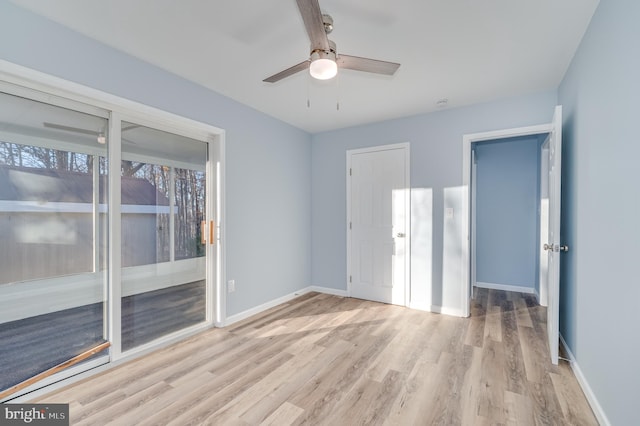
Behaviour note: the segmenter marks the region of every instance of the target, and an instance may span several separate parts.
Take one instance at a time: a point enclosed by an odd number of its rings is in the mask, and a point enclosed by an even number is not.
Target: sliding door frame
[[[86,365],[73,367],[25,389],[21,394],[29,394],[29,398],[51,391],[70,382],[55,383],[74,375],[72,382],[117,364],[121,361],[148,353],[212,326],[223,327],[226,314],[226,295],[224,291],[225,273],[226,198],[225,193],[225,131],[217,127],[170,113],[37,71],[0,59],[0,88],[9,87],[12,94],[83,112],[100,109],[109,112],[109,148],[108,152],[109,166],[109,280],[107,288],[108,304],[108,336],[111,343],[109,362],[105,366],[90,360],[92,371],[86,371]],[[123,120],[131,121],[160,130],[208,143],[208,156],[206,169],[208,193],[216,192],[216,203],[207,202],[207,219],[216,219],[216,250],[207,247],[206,317],[204,322],[173,333],[123,353],[121,349],[121,219],[120,214],[121,190],[120,173],[112,173],[119,168],[121,155],[121,124]],[[17,402],[25,398],[11,396],[12,400]],[[208,258],[211,252],[216,253],[213,259]],[[36,390],[51,384],[45,390]],[[210,262],[215,262],[217,266],[211,267]],[[87,107],[78,107],[79,103]]]
[[[122,236],[121,209],[121,176],[119,172],[122,158],[122,145],[121,141],[122,123],[127,122],[168,133],[193,139],[207,144],[207,156],[205,169],[206,177],[206,221],[209,225],[214,218],[217,223],[220,216],[213,209],[220,204],[218,189],[213,187],[216,174],[216,166],[211,160],[220,154],[211,155],[217,148],[217,141],[209,132],[185,126],[178,122],[174,123],[146,113],[141,114],[134,111],[120,112],[113,111],[111,116],[109,142],[117,148],[109,150],[109,192],[111,205],[109,225],[111,270],[110,275],[112,279],[109,287],[112,292],[109,299],[110,318],[111,322],[112,360],[118,360],[139,353],[145,353],[215,325],[220,325],[216,318],[217,313],[215,307],[222,294],[222,281],[218,281],[217,270],[222,267],[216,254],[221,251],[220,232],[215,232],[216,237],[215,248],[207,239],[206,250],[206,308],[205,321],[168,334],[125,351],[122,350],[121,315],[122,285],[117,285],[123,282],[121,260]],[[150,157],[146,160],[161,163],[162,159]],[[174,254],[170,252],[170,258],[173,259]],[[136,162],[143,159],[136,157]],[[217,265],[210,265],[213,260]],[[189,167],[186,163],[181,167]],[[173,232],[169,236],[173,240]]]
[[[108,123],[110,115],[109,111],[99,106],[78,102],[72,99],[36,90],[28,84],[19,84],[4,78],[2,65],[0,62],[0,91],[9,95],[27,99],[36,103],[41,103],[105,119]],[[11,140],[16,143],[58,150],[77,152],[94,157],[93,170],[93,196],[92,209],[94,216],[98,210],[99,196],[96,191],[98,179],[98,158],[105,156],[101,149],[87,146],[79,147],[71,143],[60,141],[51,142],[43,138],[28,136],[19,138],[17,134]],[[87,370],[99,367],[110,362],[110,352],[100,352],[97,356],[79,365],[72,366],[60,372],[47,376],[38,382],[0,400],[1,402],[20,400],[20,396],[31,392],[35,389],[43,388],[65,379],[81,373]],[[100,258],[98,254],[101,235],[95,222],[93,228],[93,257],[92,264],[94,269],[93,273],[99,274]],[[34,279],[31,283],[45,282],[49,285],[65,282],[69,282],[69,277],[61,276]],[[108,341],[108,317],[103,315],[104,338]],[[106,310],[108,304],[106,290],[109,284],[105,282],[102,285],[105,290],[102,300]]]

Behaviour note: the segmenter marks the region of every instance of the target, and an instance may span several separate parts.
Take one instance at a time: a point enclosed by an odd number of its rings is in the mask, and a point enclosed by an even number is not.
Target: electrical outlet
[[[235,280],[229,280],[228,283],[228,293],[236,292],[235,291]]]

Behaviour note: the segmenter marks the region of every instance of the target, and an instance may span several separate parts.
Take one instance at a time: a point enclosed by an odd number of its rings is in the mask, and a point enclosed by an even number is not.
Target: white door
[[[388,147],[348,151],[349,169],[348,201],[349,225],[349,292],[351,297],[401,305],[407,305],[408,255],[409,239],[408,208],[409,204],[408,145],[395,145]]]
[[[549,153],[550,137],[550,133],[542,146],[541,154],[540,173],[540,212],[539,217],[540,227],[539,244],[540,242],[539,277],[539,304],[545,307],[548,307],[548,255],[544,247],[548,240],[549,228]]]
[[[561,208],[560,204],[561,196],[561,154],[562,106],[557,106],[554,114],[551,133],[549,137],[549,199],[548,238],[546,248],[548,255],[548,292],[547,327],[552,364],[558,364],[559,318],[559,285],[560,263],[560,253],[562,249],[560,241],[560,218]]]

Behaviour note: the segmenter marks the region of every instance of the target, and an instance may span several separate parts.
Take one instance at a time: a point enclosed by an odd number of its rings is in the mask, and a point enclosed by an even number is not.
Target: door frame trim
[[[472,249],[471,230],[471,217],[470,213],[471,199],[470,181],[471,175],[471,147],[472,143],[498,139],[502,139],[523,136],[529,136],[550,133],[553,129],[553,123],[539,125],[506,129],[477,133],[463,135],[462,164],[462,186],[463,190],[462,209],[462,228],[460,244],[461,249],[461,264],[462,268],[461,291],[461,303],[462,315],[467,318],[470,314],[470,304],[472,288],[471,278],[472,274],[471,267],[471,259],[470,254]]]
[[[352,264],[351,253],[351,233],[349,229],[349,224],[351,216],[351,186],[350,173],[352,156],[358,154],[376,152],[400,149],[404,150],[405,162],[405,180],[407,187],[407,196],[405,200],[405,235],[405,274],[404,303],[402,306],[410,306],[411,300],[411,265],[410,261],[411,257],[411,199],[410,164],[410,142],[402,142],[393,144],[381,145],[349,150],[346,151],[346,168],[345,172],[346,192],[346,214],[345,227],[347,254],[346,259],[347,261],[346,278],[347,297],[351,297],[351,284],[350,280]]]

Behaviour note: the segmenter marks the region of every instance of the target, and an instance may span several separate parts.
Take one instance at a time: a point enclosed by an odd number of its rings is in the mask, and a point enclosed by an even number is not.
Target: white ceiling
[[[401,63],[398,73],[391,77],[341,69],[338,81],[318,82],[303,72],[274,84],[262,83],[264,78],[308,58],[309,42],[295,0],[247,0],[223,1],[201,0],[12,0],[17,4],[122,51],[200,84],[311,133],[433,111],[438,100],[446,98],[450,108],[557,88],[600,0],[320,0],[321,9],[334,17],[334,30],[329,37],[337,43],[338,52]]]

